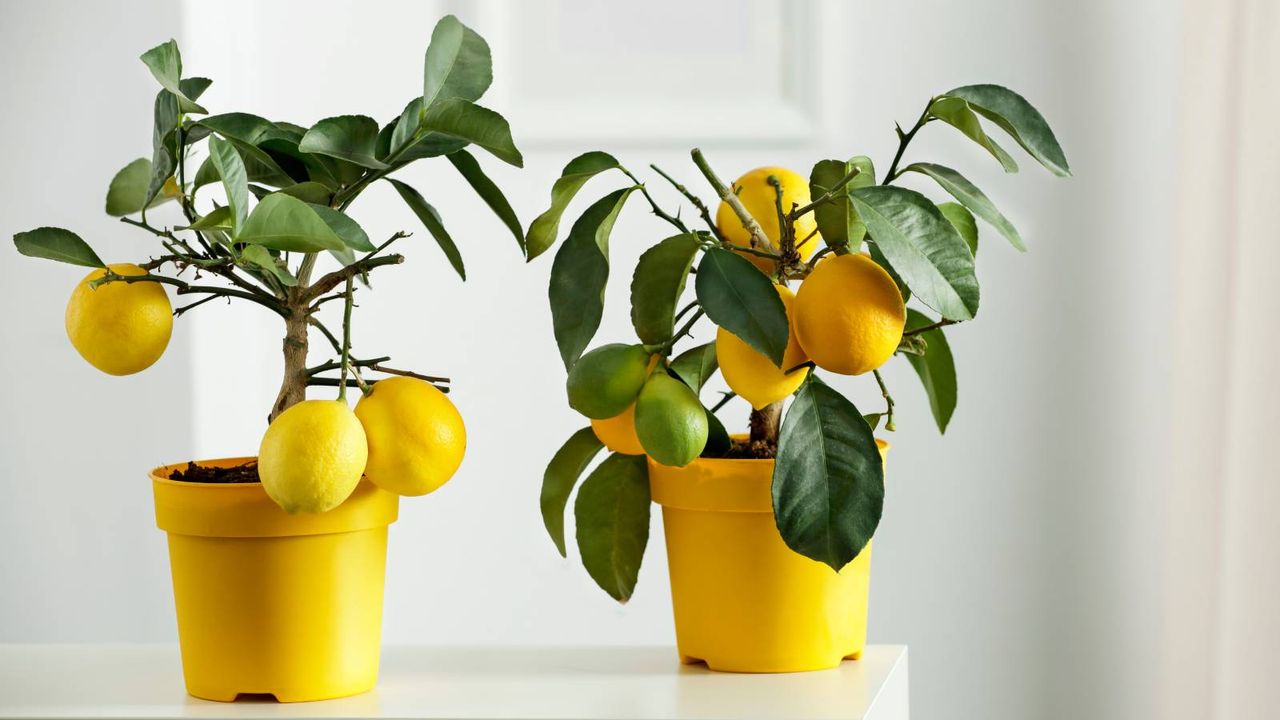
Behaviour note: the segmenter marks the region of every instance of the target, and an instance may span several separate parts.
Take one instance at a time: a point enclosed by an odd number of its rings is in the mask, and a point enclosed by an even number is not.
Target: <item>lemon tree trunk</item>
[[[305,400],[308,377],[307,372],[309,309],[305,303],[291,302],[298,298],[290,297],[289,314],[286,320],[286,331],[283,341],[283,351],[284,365],[282,383],[269,417],[269,422],[293,405]]]
[[[749,421],[750,431],[750,448],[755,457],[774,457],[776,453],[783,409],[783,401],[778,401],[758,410],[752,410]]]

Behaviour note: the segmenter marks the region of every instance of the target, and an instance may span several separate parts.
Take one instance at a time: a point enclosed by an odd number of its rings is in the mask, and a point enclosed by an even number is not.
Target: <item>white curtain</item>
[[[1161,717],[1230,719],[1276,717],[1280,708],[1280,530],[1280,435],[1280,281],[1280,137],[1280,4],[1272,0],[1189,0],[1186,7],[1186,43],[1176,280],[1173,459],[1165,584],[1166,589]]]

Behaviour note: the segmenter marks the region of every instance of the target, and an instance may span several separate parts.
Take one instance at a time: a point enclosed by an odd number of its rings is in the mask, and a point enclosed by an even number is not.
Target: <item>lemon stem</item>
[[[899,146],[887,173],[881,184],[888,185],[898,176],[898,167],[907,147],[916,134],[928,121],[934,98],[931,98],[921,115],[912,128],[904,133],[899,125],[895,127],[899,140]]]
[[[886,402],[885,421],[885,429],[892,432],[896,430],[896,426],[894,420],[894,411],[895,403],[883,379],[879,370],[873,370],[873,374],[879,386],[882,395]]]
[[[345,283],[345,294],[343,324],[343,337],[341,353],[341,361],[338,398],[341,402],[346,400],[347,375],[350,370],[351,323],[353,304],[353,276],[347,276]]]
[[[731,208],[751,237],[751,247],[765,251],[775,252],[773,245],[759,224],[747,210],[735,193],[730,190],[711,168],[705,157],[700,149],[695,148],[691,152],[691,156],[695,164],[712,187],[719,198]]]
[[[686,186],[679,182],[655,164],[650,164],[651,168],[666,180],[696,208],[703,220],[720,243],[725,243],[729,242],[723,235],[712,219],[708,206],[697,196],[688,190]]]

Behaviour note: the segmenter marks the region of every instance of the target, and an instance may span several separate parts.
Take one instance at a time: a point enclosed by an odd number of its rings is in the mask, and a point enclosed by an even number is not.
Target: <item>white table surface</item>
[[[0,645],[0,718],[202,718],[355,717],[394,718],[636,720],[731,718],[905,720],[908,716],[907,652],[905,646],[869,646],[860,661],[847,661],[835,670],[793,674],[751,675],[714,673],[701,666],[681,666],[670,647],[590,648],[437,648],[390,646],[384,648],[379,686],[365,695],[314,703],[282,704],[271,702],[214,703],[193,698],[184,694],[177,647],[162,645]]]

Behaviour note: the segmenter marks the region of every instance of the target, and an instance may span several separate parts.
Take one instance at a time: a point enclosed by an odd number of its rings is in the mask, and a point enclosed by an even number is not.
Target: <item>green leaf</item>
[[[979,119],[966,100],[956,97],[943,96],[934,100],[929,109],[931,115],[951,125],[985,149],[999,161],[1006,173],[1014,173],[1018,171],[1018,166],[1014,159],[993,139],[986,134]]]
[[[507,121],[498,113],[460,98],[450,98],[437,102],[427,109],[423,124],[425,130],[478,145],[502,160],[517,167],[523,167],[523,158],[513,141]]]
[[[273,275],[286,287],[293,287],[297,285],[297,280],[276,256],[272,255],[270,251],[261,245],[246,245],[242,250],[239,257],[241,264],[246,262]]]
[[[322,183],[313,181],[307,181],[283,188],[278,191],[314,205],[322,205],[328,207],[332,199],[332,192],[329,187]]]
[[[609,272],[608,253],[608,239],[618,215],[634,188],[625,188],[611,193],[590,206],[576,222],[554,259],[550,275],[549,295],[555,338],[566,370],[573,366],[598,330],[603,312],[604,292]]]
[[[918,375],[928,397],[932,413],[940,433],[944,433],[957,406],[957,378],[953,355],[942,329],[937,328],[917,334],[927,343],[924,355],[906,355],[908,360]],[[912,330],[934,324],[932,319],[913,309],[909,309],[905,329]]]
[[[938,204],[939,209],[966,242],[975,258],[978,246],[978,228],[973,214],[961,204],[952,202]]]
[[[181,85],[182,61],[176,41],[172,39],[145,52],[140,58],[147,66],[155,78],[165,90],[173,94],[180,102],[182,112],[191,112],[206,113],[205,109],[186,96]]]
[[[151,175],[151,161],[140,157],[122,168],[112,179],[107,194],[105,206],[106,213],[113,217],[120,217],[140,211],[143,207]]]
[[[826,564],[837,572],[860,553],[872,537],[880,521],[884,496],[883,469],[880,453],[870,428],[855,406],[837,391],[810,376],[797,392],[782,423],[772,484],[773,505],[777,527],[788,547],[802,555]]]
[[[885,269],[893,280],[903,298],[905,304],[912,296],[910,289],[902,278],[889,262],[877,244],[873,242],[868,244],[868,253],[872,260]]]
[[[151,164],[151,177],[144,197],[143,208],[147,207],[158,194],[168,178],[172,176],[176,167],[175,160],[176,148],[170,145],[174,131],[179,120],[178,102],[176,96],[166,90],[161,90],[156,97],[153,113],[153,154]]]
[[[465,282],[466,276],[462,258],[456,244],[445,228],[437,211],[415,189],[400,181],[390,178],[386,178],[396,189],[402,198],[431,234],[454,269]]]
[[[345,243],[314,210],[311,206],[293,197],[279,193],[272,193],[264,198],[257,204],[241,229],[237,241],[259,245],[272,249],[299,252],[317,252],[321,250],[335,250],[345,248]]]
[[[197,124],[207,128],[230,140],[238,140],[244,143],[255,146],[265,138],[270,136],[277,127],[274,123],[262,117],[248,113],[234,112],[208,116],[200,120]]]
[[[973,256],[964,240],[936,206],[920,193],[892,186],[876,186],[852,191],[850,195],[873,240],[888,261],[919,300],[951,320],[967,320],[975,317],[979,302],[979,286],[974,271]]]
[[[324,205],[307,203],[316,213],[343,241],[348,248],[365,252],[372,252],[376,249],[366,233],[354,219],[342,212]]]
[[[826,160],[818,162],[812,169],[810,180],[811,197],[818,198],[834,186],[856,167],[860,173],[845,186],[845,191],[814,208],[814,218],[824,242],[830,247],[847,245],[853,252],[865,234],[865,227],[857,216],[847,195],[847,191],[876,184],[874,167],[870,158],[859,156],[846,161]]]
[[[680,234],[666,239],[651,247],[640,256],[635,269],[631,285],[631,319],[639,339],[646,344],[655,345],[669,341],[674,333],[674,317],[677,303],[684,290],[689,271],[700,247],[700,240],[695,234]]]
[[[1004,87],[990,84],[982,84],[956,88],[944,94],[948,96],[963,98],[977,112],[992,121],[1010,135],[1034,158],[1055,175],[1068,176],[1070,171],[1065,155],[1049,125],[1040,112],[1020,95]]]
[[[932,178],[946,191],[974,214],[993,226],[1018,250],[1025,251],[1025,246],[1017,230],[1007,218],[999,211],[984,193],[965,177],[951,168],[930,163],[916,163],[905,168],[903,172],[912,171],[920,173]]]
[[[700,457],[713,458],[725,456],[732,447],[732,440],[720,419],[708,409],[704,407],[707,416],[708,432],[706,444]]]
[[[66,263],[94,268],[107,267],[89,245],[75,233],[61,228],[51,227],[41,227],[29,231],[17,233],[13,237],[14,244],[19,253],[32,257],[54,260]]]
[[[677,356],[670,364],[670,369],[690,387],[696,391],[700,391],[705,384],[716,371],[718,367],[715,342],[713,341],[689,349]]]
[[[489,46],[482,37],[462,23],[454,15],[447,15],[439,20],[434,29],[425,57],[423,103],[429,108],[433,103],[455,97],[470,101],[478,100],[492,83],[492,64]]]
[[[226,206],[219,206],[190,225],[181,227],[178,229],[211,230],[220,230],[229,231],[233,229],[234,223],[231,208]]]
[[[210,157],[222,181],[225,190],[232,218],[233,238],[239,229],[243,228],[248,214],[248,181],[246,169],[240,156],[230,142],[218,137],[211,137],[208,143]]]
[[[532,260],[550,248],[555,242],[561,217],[570,202],[585,183],[591,178],[604,171],[621,167],[616,159],[604,152],[594,151],[580,155],[572,160],[565,166],[559,179],[555,181],[551,193],[551,206],[531,223],[527,232],[525,244],[528,261]]]
[[[873,433],[876,431],[883,416],[883,413],[869,413],[862,416]]]
[[[464,148],[470,143],[466,140],[427,131],[422,127],[422,97],[417,97],[408,103],[392,129],[386,162],[398,167],[418,159],[448,155]]]
[[[776,365],[781,366],[788,340],[789,326],[784,305],[771,281],[748,260],[733,251],[715,248],[706,251],[698,267],[695,284],[698,302],[712,321],[735,335],[766,356]]]
[[[567,557],[564,533],[565,510],[572,491],[582,473],[603,446],[590,426],[576,431],[553,456],[544,473],[540,501],[540,505],[545,527],[562,557]]]
[[[633,593],[648,539],[651,501],[646,457],[615,454],[606,458],[586,479],[579,490],[575,504],[577,540],[584,567],[599,586],[620,603],[625,603]]]
[[[376,155],[379,127],[375,119],[362,115],[347,115],[322,119],[310,128],[300,141],[298,147],[301,152],[329,156],[375,170],[386,169],[388,165],[377,159]]]
[[[458,150],[446,156],[472,188],[512,233],[522,252],[524,251],[524,236],[519,220],[504,194],[483,171],[479,164],[472,155],[464,150]]]

